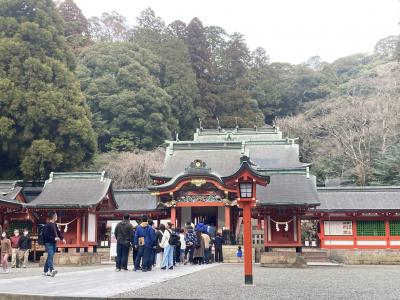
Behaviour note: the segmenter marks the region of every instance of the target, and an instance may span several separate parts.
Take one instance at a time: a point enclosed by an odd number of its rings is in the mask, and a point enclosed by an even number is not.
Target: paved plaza
[[[311,267],[303,269],[289,268],[263,268],[258,265],[254,265],[254,276],[255,286],[243,286],[242,266],[238,264],[215,264],[207,266],[185,266],[179,267],[172,271],[165,271],[157,270],[145,273],[128,271],[115,272],[112,266],[103,266],[79,268],[59,268],[60,272],[55,278],[41,277],[39,267],[26,270],[19,269],[10,274],[0,274],[0,292],[58,296],[102,297],[150,298],[189,299],[335,299],[400,299],[400,266],[354,266],[332,267]],[[6,299],[4,294],[0,294],[0,299]]]

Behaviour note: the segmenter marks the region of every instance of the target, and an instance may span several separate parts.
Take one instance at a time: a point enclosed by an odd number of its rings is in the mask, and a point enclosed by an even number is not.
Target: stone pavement
[[[172,270],[163,270],[157,269],[151,272],[140,272],[126,271],[116,272],[114,266],[106,265],[91,267],[58,268],[59,272],[55,278],[41,276],[41,268],[21,269],[13,269],[11,274],[6,274],[0,273],[0,299],[4,299],[4,293],[27,294],[45,296],[69,296],[92,297],[115,297],[122,293],[131,293],[138,289],[146,287],[192,273],[216,266],[217,265],[190,266],[179,266]]]
[[[256,264],[253,269],[255,286],[243,286],[243,264],[214,264],[206,266],[185,266],[179,267],[172,271],[157,270],[145,273],[128,271],[115,272],[113,266],[59,268],[60,272],[55,278],[41,277],[39,267],[26,270],[15,270],[10,274],[0,274],[0,292],[21,293],[41,295],[64,296],[80,296],[84,299],[91,297],[100,297],[162,299],[214,299],[218,300],[233,299],[237,300],[268,299],[364,299],[400,299],[400,268],[396,266],[345,266],[337,268],[327,267],[291,268],[263,268]],[[9,299],[0,293],[0,300]],[[16,299],[31,299],[24,296]]]
[[[125,297],[162,298],[166,295],[173,299],[214,299],[218,300],[233,299],[237,300],[292,299],[348,299],[357,300],[382,299],[386,300],[395,299],[400,299],[400,268],[396,266],[345,266],[337,268],[329,267],[287,268],[264,268],[255,264],[253,268],[255,286],[243,286],[243,266],[238,264],[222,264],[217,267],[194,273],[149,287],[125,294]]]

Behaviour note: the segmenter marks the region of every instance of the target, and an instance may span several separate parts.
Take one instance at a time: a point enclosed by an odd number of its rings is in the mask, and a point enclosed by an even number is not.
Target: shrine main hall
[[[16,228],[28,227],[35,235],[44,223],[48,210],[55,210],[59,216],[59,224],[65,232],[66,244],[59,247],[81,251],[96,251],[100,248],[109,248],[112,240],[110,223],[118,221],[127,212],[135,219],[146,213],[158,224],[170,221],[178,227],[184,227],[187,222],[194,223],[203,222],[225,235],[226,244],[241,244],[243,231],[243,211],[238,202],[238,196],[255,200],[251,213],[254,245],[266,252],[284,248],[299,252],[308,247],[340,251],[381,250],[397,252],[400,247],[400,187],[394,186],[333,186],[317,187],[316,178],[310,170],[311,164],[299,161],[299,146],[294,139],[284,138],[278,127],[266,126],[260,128],[208,129],[197,129],[192,140],[184,141],[167,141],[164,164],[161,172],[150,175],[152,184],[145,189],[114,189],[112,181],[104,172],[51,173],[42,187],[24,186],[23,181],[0,181],[0,224],[10,233]]]

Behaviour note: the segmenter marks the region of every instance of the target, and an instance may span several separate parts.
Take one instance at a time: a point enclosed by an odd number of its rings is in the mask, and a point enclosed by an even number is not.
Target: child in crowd
[[[242,250],[241,246],[238,246],[237,253],[236,251],[236,255],[238,259],[239,264],[241,261],[242,263],[242,259],[243,253],[242,255]]]
[[[3,232],[1,236],[1,248],[0,246],[1,253],[1,263],[3,268],[3,272],[5,273],[9,273],[10,271],[8,264],[8,259],[12,252],[11,243],[11,241],[7,238],[6,233],[7,232]]]

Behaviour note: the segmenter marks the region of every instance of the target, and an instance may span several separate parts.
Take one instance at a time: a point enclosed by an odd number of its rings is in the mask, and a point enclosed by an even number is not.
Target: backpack
[[[169,239],[168,243],[169,241],[169,245],[177,245],[179,240],[179,238],[178,234],[174,231],[170,232],[172,231],[169,231],[170,235]]]

